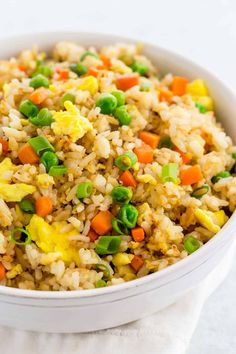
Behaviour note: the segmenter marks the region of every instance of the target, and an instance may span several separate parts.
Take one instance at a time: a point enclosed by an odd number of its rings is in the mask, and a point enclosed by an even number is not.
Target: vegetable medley
[[[74,43],[60,42],[55,47],[51,57],[35,48],[24,51],[16,58],[1,61],[0,70],[0,283],[4,285],[27,289],[50,290],[65,290],[86,289],[111,285],[134,279],[162,269],[184,258],[197,250],[221,229],[235,209],[236,199],[236,148],[215,117],[213,100],[203,79],[199,77],[192,81],[185,77],[169,74],[162,77],[151,61],[142,54],[142,46],[117,44],[99,49],[91,48],[86,49]]]

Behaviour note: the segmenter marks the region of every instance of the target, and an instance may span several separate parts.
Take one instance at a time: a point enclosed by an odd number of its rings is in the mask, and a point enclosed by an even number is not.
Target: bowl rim
[[[97,289],[70,290],[56,291],[27,290],[0,285],[0,296],[8,296],[12,298],[25,298],[45,300],[68,299],[78,299],[95,297],[97,298],[101,296],[120,292],[134,288],[138,288],[146,284],[163,278],[171,274],[176,273],[176,280],[178,271],[182,271],[182,276],[190,271],[188,269],[189,264],[196,262],[196,267],[205,262],[200,259],[208,253],[207,260],[214,256],[213,249],[220,246],[226,239],[230,238],[234,227],[236,231],[236,212],[234,212],[220,231],[202,247],[189,256],[161,270],[137,279],[111,286]],[[74,41],[80,37],[98,37],[102,40],[108,40],[111,44],[115,42],[130,43],[136,43],[141,41],[134,37],[121,36],[116,34],[98,32],[78,31],[60,31],[36,31],[32,33],[24,33],[11,36],[7,36],[0,38],[0,45],[6,41],[14,43],[19,40],[31,40],[32,42],[43,36],[63,36],[67,36],[71,37],[71,41]],[[202,72],[203,76],[208,76],[212,81],[229,95],[232,99],[236,99],[235,95],[230,88],[208,69],[203,68],[202,66],[196,63],[191,59],[182,55],[178,52],[167,49],[150,41],[141,40],[145,48],[149,48],[154,49],[158,52],[166,56],[171,56],[181,62],[185,65],[190,66],[194,69]],[[53,46],[53,38],[52,43]]]

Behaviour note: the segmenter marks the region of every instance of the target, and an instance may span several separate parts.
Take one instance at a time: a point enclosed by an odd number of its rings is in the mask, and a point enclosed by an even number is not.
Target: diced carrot
[[[141,140],[152,148],[154,149],[157,148],[158,145],[160,140],[160,136],[156,134],[150,132],[144,131],[143,131],[139,133],[139,137]]]
[[[181,157],[184,164],[186,164],[191,160],[189,156],[185,153],[181,151],[181,150],[176,147],[175,146],[174,151],[175,151],[179,153]]]
[[[137,74],[126,74],[117,78],[116,83],[118,89],[125,91],[129,89],[134,86],[139,84],[139,75]]]
[[[92,76],[97,77],[99,72],[99,71],[96,67],[93,67],[89,68],[89,69],[85,76]]]
[[[193,166],[192,166],[187,169],[181,171],[180,175],[181,181],[183,185],[190,185],[198,182],[202,180],[203,178],[203,176],[199,165],[195,165]]]
[[[52,199],[46,196],[42,196],[37,199],[35,204],[36,210],[36,214],[39,216],[43,217],[51,213],[53,209]]]
[[[134,152],[137,156],[139,162],[147,164],[148,163],[152,163],[153,159],[153,150],[149,145],[143,144],[142,146],[134,148]]]
[[[1,262],[0,265],[0,281],[4,279],[5,277],[6,272],[5,268]]]
[[[174,96],[181,96],[185,94],[186,92],[186,87],[188,83],[188,80],[186,78],[178,76],[175,76],[173,79],[171,86],[171,90],[172,90]]]
[[[0,138],[0,143],[2,146],[2,155],[5,156],[7,154],[8,150],[8,141],[3,138]]]
[[[27,67],[24,65],[19,64],[18,67],[19,70],[25,72],[27,71]]]
[[[170,103],[172,99],[173,95],[173,94],[170,90],[164,89],[159,89],[159,100],[162,102],[166,102]]]
[[[134,241],[136,242],[140,242],[144,240],[145,234],[144,229],[141,227],[136,227],[131,230],[131,234],[133,238]]]
[[[88,234],[88,238],[89,237],[91,242],[93,242],[100,236],[92,229],[91,228]]]
[[[109,58],[106,56],[102,54],[101,53],[100,58],[102,61],[105,67],[108,69],[111,67],[111,62],[110,58]]]
[[[69,76],[69,71],[67,69],[61,68],[57,68],[56,71],[57,72],[59,76],[58,77],[59,80],[67,80]]]
[[[18,157],[23,164],[34,164],[38,162],[39,161],[39,157],[35,152],[31,146],[27,143],[21,147],[18,151]]]
[[[50,94],[50,91],[44,88],[45,87],[41,87],[37,89],[30,94],[29,99],[35,104],[40,104],[47,99]]]
[[[134,256],[131,262],[131,267],[136,271],[134,272],[138,272],[139,269],[143,266],[144,262],[142,257],[140,256],[134,255]]]
[[[112,230],[112,225],[111,221],[113,217],[113,215],[108,211],[100,211],[93,219],[91,223],[91,226],[96,233],[100,235],[104,235],[110,231]]]
[[[134,177],[130,171],[127,170],[125,171],[120,175],[119,180],[119,181],[123,183],[124,186],[128,187],[128,186],[132,187],[136,187],[137,185],[137,183]]]

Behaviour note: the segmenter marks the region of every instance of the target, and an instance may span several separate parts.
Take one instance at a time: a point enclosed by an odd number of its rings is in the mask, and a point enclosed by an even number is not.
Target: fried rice
[[[117,284],[135,279],[160,270],[181,260],[201,247],[221,229],[235,209],[236,201],[236,149],[215,116],[213,100],[208,91],[207,84],[200,77],[192,81],[171,73],[162,76],[150,60],[142,54],[142,45],[116,44],[98,49],[91,47],[85,48],[75,43],[58,42],[49,56],[35,47],[21,52],[17,57],[0,61],[0,285],[25,289],[57,291],[66,290],[89,289]]]

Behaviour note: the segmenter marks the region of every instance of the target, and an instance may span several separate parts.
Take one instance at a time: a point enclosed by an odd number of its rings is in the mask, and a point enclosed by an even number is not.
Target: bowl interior
[[[236,136],[235,121],[236,111],[235,98],[233,94],[221,81],[208,71],[189,60],[177,54],[154,45],[144,43],[144,54],[150,58],[162,74],[170,72],[179,75],[184,75],[190,79],[199,78],[203,78],[206,82],[215,103],[217,118],[222,122],[225,129],[234,142],[236,142]],[[236,229],[236,213],[230,219],[222,230],[210,241],[191,256],[169,267],[158,272],[130,282],[110,287],[98,289],[68,292],[63,291],[58,293],[24,290],[4,287],[0,286],[0,293],[16,296],[27,296],[27,294],[33,297],[67,298],[77,296],[80,292],[80,297],[93,296],[93,295],[112,292],[137,286],[150,280],[163,277],[178,270],[188,269],[189,264],[193,263],[197,266],[206,258],[211,256],[214,249],[231,236],[232,228]],[[127,43],[135,43],[137,40],[106,34],[91,33],[63,32],[51,32],[47,33],[39,33],[27,35],[22,35],[14,38],[0,39],[0,59],[6,59],[16,55],[22,50],[30,48],[34,45],[38,46],[40,50],[50,52],[54,44],[59,41],[66,40],[73,41],[86,47],[90,46],[99,47],[113,44],[118,42]]]

